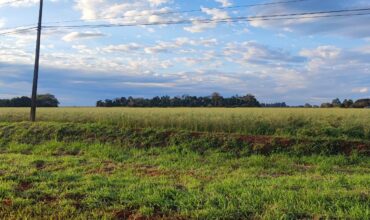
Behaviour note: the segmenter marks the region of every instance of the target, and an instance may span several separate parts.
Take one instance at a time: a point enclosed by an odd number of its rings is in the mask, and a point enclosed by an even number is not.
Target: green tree
[[[339,98],[337,98],[332,101],[332,106],[335,107],[341,107],[342,105],[342,104]]]
[[[320,107],[323,108],[331,108],[334,106],[330,103],[322,103]]]
[[[218,106],[222,106],[222,102],[223,98],[219,93],[215,92],[213,93],[212,93],[211,97],[212,101],[212,105],[215,107]]]
[[[353,100],[349,99],[347,99],[349,100],[345,99],[342,104],[342,107],[347,108],[351,108],[352,107],[354,103]]]
[[[362,108],[369,107],[370,105],[370,99],[359,99],[361,100],[357,100],[353,105],[354,108]]]
[[[262,106],[260,104],[254,95],[250,94],[245,95],[247,96],[242,97],[243,102],[244,102],[243,106],[248,107],[258,107]]]
[[[57,98],[53,95],[51,94],[42,94],[37,96],[37,106],[40,107],[58,107],[60,103],[59,102]]]

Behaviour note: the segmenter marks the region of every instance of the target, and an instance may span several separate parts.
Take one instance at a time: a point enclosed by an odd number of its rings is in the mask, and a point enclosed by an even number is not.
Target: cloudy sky
[[[271,20],[252,19],[218,23],[213,21],[238,17],[246,17],[366,8],[370,8],[370,0],[307,0],[288,3],[250,7],[243,7],[247,4],[258,4],[282,1],[260,0],[189,0],[185,1],[175,0],[45,0],[44,11],[44,26],[70,25],[119,24],[126,26],[91,28],[45,28],[43,33],[40,66],[39,93],[51,93],[56,95],[63,105],[94,105],[96,100],[123,96],[148,97],[167,95],[174,96],[183,94],[196,95],[209,95],[216,90],[225,96],[252,93],[262,102],[277,102],[284,101],[292,105],[308,103],[317,104],[337,97],[357,99],[370,96],[370,15],[337,17],[303,18]],[[0,36],[0,99],[31,94],[35,40],[35,30]],[[0,0],[0,34],[19,26],[34,26],[37,20],[38,0],[23,0],[8,4],[11,0]],[[144,26],[139,24],[165,23],[182,20],[191,21],[185,24]],[[212,19],[206,23],[198,21],[203,19]],[[172,13],[179,10],[183,13]]]

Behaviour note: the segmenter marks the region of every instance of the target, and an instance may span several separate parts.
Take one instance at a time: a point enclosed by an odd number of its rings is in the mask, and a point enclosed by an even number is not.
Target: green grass
[[[347,156],[294,156],[283,154],[274,154],[269,156],[257,155],[238,157],[233,154],[212,149],[202,153],[180,146],[141,149],[116,147],[111,145],[50,142],[44,144],[31,146],[11,143],[8,147],[3,147],[0,156],[0,199],[2,203],[0,207],[0,218],[7,218],[58,218],[65,219],[108,218],[149,217],[156,218],[241,219],[245,218],[268,219],[330,218],[365,219],[370,218],[370,192],[368,187],[370,183],[370,158],[356,155]]]
[[[80,108],[39,109],[38,116],[41,122],[35,123],[25,122],[28,117],[28,109],[18,109],[0,108],[0,219],[370,219],[370,111],[353,109],[237,109],[206,108],[188,109],[184,108],[170,109],[114,108],[110,109]]]
[[[237,133],[252,135],[270,135],[304,137],[329,137],[338,138],[370,140],[370,110],[366,109],[291,109],[235,108],[169,108],[165,109],[161,108],[72,108],[44,109],[40,108],[38,112],[38,117],[40,121],[94,123],[111,124],[126,128],[153,128],[191,131]],[[6,122],[23,121],[28,120],[29,109],[23,108],[0,108],[0,122]]]

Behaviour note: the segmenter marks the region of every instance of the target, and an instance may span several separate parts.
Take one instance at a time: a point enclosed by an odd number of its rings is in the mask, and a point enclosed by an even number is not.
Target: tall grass
[[[92,122],[96,123],[111,124],[129,128],[155,128],[181,130],[208,132],[217,132],[236,133],[256,135],[302,136],[315,137],[330,137],[352,139],[370,139],[370,111],[366,109],[289,109],[233,108],[61,108],[49,109],[41,108],[38,112],[38,121],[71,122],[88,123]],[[29,110],[25,108],[0,108],[0,122],[19,121],[24,121],[28,120],[28,114]]]

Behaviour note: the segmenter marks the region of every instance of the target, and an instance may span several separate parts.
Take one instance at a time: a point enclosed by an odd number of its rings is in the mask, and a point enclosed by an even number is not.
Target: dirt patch
[[[279,150],[283,149],[287,150],[291,149],[294,145],[299,144],[308,146],[319,143],[322,143],[323,148],[330,146],[335,148],[335,153],[342,153],[346,155],[351,155],[355,151],[363,155],[370,156],[370,142],[364,141],[333,140],[327,140],[323,139],[322,141],[318,140],[311,139],[305,138],[285,137],[281,137],[258,135],[244,135],[238,134],[216,133],[212,133],[212,137],[216,138],[220,140],[225,140],[232,139],[236,140],[241,144],[248,144],[252,146],[255,151],[260,153],[267,154],[271,153],[275,150]],[[190,132],[191,138],[202,138],[210,135],[210,133],[204,132]],[[170,134],[174,136],[178,133],[174,132]]]
[[[7,198],[3,200],[2,203],[4,206],[12,206],[13,205],[13,201],[11,199]]]
[[[114,172],[119,166],[115,163],[112,161],[103,161],[101,166],[88,171],[87,173],[90,174],[110,174],[114,173]]]
[[[64,196],[65,199],[73,200],[72,204],[76,209],[80,210],[85,208],[86,207],[82,202],[83,199],[85,199],[86,195],[85,195],[81,193],[66,193]]]
[[[33,186],[34,185],[30,182],[28,181],[21,181],[16,188],[17,191],[22,191],[20,192],[26,191],[32,188]]]
[[[256,176],[259,178],[277,178],[287,176],[292,176],[293,174],[286,172],[277,172],[273,173],[262,173]]]
[[[162,176],[166,175],[170,175],[171,173],[170,171],[160,170],[158,167],[149,165],[135,165],[134,168],[134,170],[138,172],[140,174],[145,176],[154,177]]]
[[[56,157],[67,156],[80,156],[81,154],[81,150],[79,149],[70,150],[66,150],[62,148],[60,148],[51,154],[53,155],[51,156],[58,156]]]
[[[125,210],[116,211],[113,215],[113,218],[119,220],[125,220],[129,219],[133,214],[134,216],[134,211],[129,209],[125,209]]]
[[[46,166],[46,162],[42,160],[35,160],[37,161],[33,161],[32,163],[36,168],[36,169],[40,170],[45,168]]]
[[[158,210],[155,210],[154,214],[151,216],[150,217],[144,216],[136,211],[131,209],[125,209],[123,210],[122,210],[114,212],[113,217],[113,219],[122,220],[181,220],[190,219],[178,215],[168,216],[165,215]]]
[[[76,200],[74,201],[79,201],[83,200],[86,196],[80,193],[68,193],[63,196],[67,199]]]
[[[44,195],[46,196],[42,196],[40,199],[40,201],[44,202],[45,203],[50,203],[54,202],[58,200],[57,197],[55,197],[51,195]]]
[[[294,168],[301,172],[304,172],[309,170],[315,168],[313,165],[305,164],[296,164],[295,163]]]

